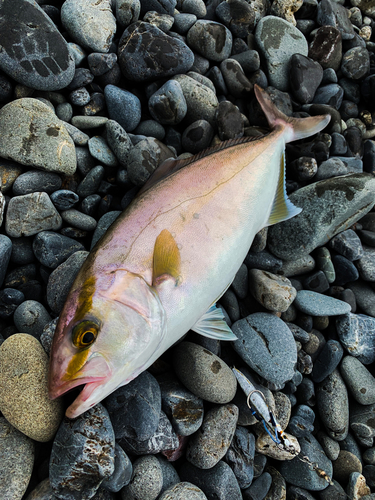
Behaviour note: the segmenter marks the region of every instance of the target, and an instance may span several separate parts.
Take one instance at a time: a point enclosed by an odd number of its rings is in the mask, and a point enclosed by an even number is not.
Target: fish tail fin
[[[267,92],[256,84],[254,87],[256,97],[266,117],[270,127],[273,129],[280,125],[286,129],[285,142],[290,142],[313,135],[324,129],[330,120],[330,115],[321,115],[303,118],[288,117],[275,106]]]

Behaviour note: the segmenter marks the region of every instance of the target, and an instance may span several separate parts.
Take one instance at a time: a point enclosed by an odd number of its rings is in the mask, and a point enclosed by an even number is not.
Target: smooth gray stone
[[[85,250],[82,244],[70,238],[60,234],[49,231],[42,231],[35,236],[33,243],[33,250],[35,255],[39,262],[49,268],[54,269],[67,259],[71,255],[77,251],[81,250]]]
[[[329,375],[333,372],[333,370],[337,367],[341,360],[344,352],[341,344],[337,341],[331,339],[328,340],[320,351],[316,359],[315,359],[311,376],[312,380],[316,383],[321,382]]]
[[[156,457],[151,455],[145,456],[136,459],[133,465],[133,473],[131,481],[127,486],[125,486],[121,493],[122,500],[134,500],[138,498],[151,499],[151,498],[156,499],[160,492],[162,487],[163,481],[162,469]]]
[[[13,427],[4,417],[0,417],[0,458],[2,466],[0,489],[0,497],[5,500],[21,500],[28,486],[34,466],[34,441]]]
[[[354,294],[357,305],[364,311],[364,313],[370,316],[375,317],[375,292],[373,288],[368,284],[360,280],[356,280],[358,281],[350,283],[349,288]]]
[[[225,456],[225,460],[231,467],[236,477],[241,489],[248,488],[252,483],[254,475],[254,466],[255,444],[255,436],[244,427],[237,426],[232,442]]]
[[[32,170],[20,175],[15,181],[13,185],[13,192],[15,196],[29,194],[35,192],[45,192],[50,194],[57,190],[61,188],[62,182],[61,177],[55,173],[49,172],[44,172]]]
[[[187,41],[190,47],[204,57],[212,61],[220,62],[228,58],[231,54],[233,39],[231,32],[222,24],[211,20],[198,20],[190,29],[187,34]],[[219,38],[221,43],[216,43]]]
[[[76,169],[76,157],[74,144],[63,123],[47,105],[34,98],[23,98],[14,100],[1,108],[0,113],[0,134],[2,138],[0,145],[0,153],[1,157],[14,160],[24,165],[33,166],[46,171],[72,175]],[[32,140],[29,139],[32,130]]]
[[[154,119],[165,125],[174,125],[180,123],[187,113],[187,104],[180,85],[178,81],[173,80],[169,80],[156,91],[150,98],[148,102],[149,111]]]
[[[293,276],[297,276],[301,274],[305,274],[315,269],[315,262],[314,258],[310,255],[306,255],[298,259],[287,261],[284,260],[282,263],[281,271],[283,275],[289,278]]]
[[[74,41],[93,52],[101,52],[105,53],[109,51],[112,40],[116,31],[116,20],[112,12],[110,0],[100,0],[100,2],[93,0],[66,0],[61,7],[61,20],[64,27],[67,30]]]
[[[87,251],[77,251],[71,255],[68,259],[53,270],[49,277],[47,285],[47,302],[52,311],[57,314],[61,312],[70,289],[78,272],[89,254]]]
[[[22,1],[14,0],[1,1],[0,14],[1,29],[0,34],[0,44],[2,48],[0,60],[0,69],[20,83],[34,89],[50,91],[64,88],[70,83],[74,75],[75,66],[73,57],[66,41],[50,18],[37,3],[29,0]]]
[[[64,125],[73,141],[76,146],[86,146],[88,142],[89,138],[89,136],[71,124],[64,121]]]
[[[70,209],[65,211],[61,212],[61,216],[64,222],[74,227],[83,231],[93,231],[96,227],[97,223],[94,218],[75,209]]]
[[[12,243],[11,239],[6,236],[1,234],[0,237],[0,286],[2,286],[5,277],[12,252]]]
[[[71,121],[72,125],[81,130],[88,130],[92,129],[99,128],[106,124],[109,118],[102,116],[90,116],[74,115]]]
[[[350,313],[336,318],[336,327],[340,342],[347,350],[351,355],[356,357],[364,364],[371,364],[375,359],[375,318],[361,314],[354,314]]]
[[[369,371],[358,359],[352,356],[346,356],[342,361],[340,368],[341,374],[351,394],[357,402],[363,405],[375,404],[375,379]]]
[[[54,335],[59,318],[57,317],[45,325],[43,329],[42,333],[39,339],[44,349],[49,356],[50,354],[51,348]]]
[[[238,321],[232,325],[233,332],[238,338],[233,344],[233,348],[252,369],[261,376],[270,382],[277,384],[283,384],[292,378],[294,373],[294,367],[297,360],[297,353],[295,341],[292,333],[286,324],[279,318],[269,313],[254,313]]]
[[[311,491],[321,491],[328,487],[329,484],[325,478],[320,476],[310,467],[308,463],[303,462],[296,457],[294,460],[281,462],[280,467],[280,472],[287,482],[301,488],[305,488]],[[299,439],[299,443],[301,447],[301,454],[304,456],[308,456],[310,461],[314,463],[330,477],[332,477],[332,463],[326,456],[322,448],[314,436],[310,435]]]
[[[229,465],[222,461],[219,461],[215,466],[210,469],[201,469],[187,462],[183,464],[180,470],[180,476],[182,481],[188,481],[197,486],[205,493],[208,499],[223,500],[242,500],[241,491],[235,476]]]
[[[340,446],[339,442],[335,440],[328,436],[325,432],[321,431],[318,431],[317,436],[317,438],[319,442],[323,448],[325,453],[330,460],[336,460],[340,452]]]
[[[106,232],[109,228],[112,223],[121,215],[122,211],[111,211],[103,215],[99,220],[93,235],[90,250],[92,250],[95,245]]]
[[[105,87],[104,92],[109,118],[115,121],[127,132],[133,131],[139,123],[141,119],[141,103],[138,97],[134,94],[117,86],[109,84]]]
[[[105,126],[106,128],[106,136],[108,144],[111,149],[115,155],[117,159],[122,166],[126,166],[127,164],[129,153],[133,146],[131,141],[127,133],[124,129],[120,124],[113,120],[108,120]]]
[[[258,23],[255,30],[255,38],[260,52],[265,59],[268,72],[268,77],[271,85],[282,91],[288,90],[290,77],[289,72],[289,63],[292,56],[297,53],[307,57],[308,53],[308,44],[303,34],[295,27],[290,23],[283,19],[273,16],[264,16]],[[272,37],[268,36],[270,32],[274,33]]]
[[[107,410],[100,403],[73,420],[65,418],[61,424],[53,442],[49,466],[51,486],[57,497],[69,500],[88,500],[93,497],[103,480],[110,477],[114,473],[115,436]]]
[[[324,272],[327,280],[330,284],[334,282],[336,278],[335,268],[332,262],[331,255],[327,247],[321,247],[316,250],[315,256],[317,265],[317,268]]]
[[[359,260],[363,255],[363,250],[361,241],[355,231],[349,229],[339,234],[332,238],[329,245],[334,250],[351,261]]]
[[[61,229],[62,221],[61,217],[46,192],[38,192],[14,197],[10,201],[8,207],[5,225],[6,234],[13,237],[29,236],[34,235],[42,231],[55,230]]]
[[[375,178],[368,174],[351,174],[342,177],[320,181],[301,188],[290,195],[290,200],[297,206],[302,208],[302,213],[291,219],[270,227],[268,233],[268,244],[271,251],[276,256],[286,260],[293,260],[310,253],[316,248],[325,244],[335,235],[351,226],[370,210],[374,204]]]
[[[103,166],[99,165],[90,170],[84,178],[80,183],[77,188],[77,193],[80,197],[84,198],[93,194],[97,191],[103,179],[105,171]]]
[[[313,316],[333,316],[346,314],[350,312],[351,308],[349,304],[340,300],[315,292],[307,290],[299,290],[297,294],[294,304],[301,312]]]
[[[143,186],[150,176],[163,161],[169,158],[173,157],[173,152],[163,143],[152,137],[144,138],[131,149],[128,159],[128,163],[127,167],[129,178],[134,185],[139,186]]]
[[[159,498],[159,500],[207,500],[206,496],[200,488],[190,482],[184,481],[185,482],[180,482],[168,488]]]
[[[216,465],[225,455],[232,441],[236,428],[238,417],[238,408],[232,404],[228,404],[213,408],[206,413],[201,427],[189,440],[186,453],[186,459],[191,463],[201,469],[210,469]]]
[[[372,439],[375,435],[375,429],[373,425],[374,420],[375,416],[375,404],[367,405],[366,406],[356,403],[351,404],[350,411],[350,427],[358,439],[364,438],[365,439]]]
[[[263,500],[266,496],[271,486],[272,480],[272,476],[268,472],[264,472],[264,473],[254,480],[250,487],[249,487],[242,492],[244,500]]]
[[[375,248],[370,247],[366,246],[363,246],[363,256],[357,261],[357,265],[359,273],[362,279],[366,281],[375,282]]]
[[[162,488],[160,494],[169,489],[174,485],[180,482],[179,476],[176,470],[172,464],[172,462],[170,462],[165,458],[160,455],[155,456],[158,460],[162,470],[163,478],[163,483]]]
[[[55,207],[59,210],[67,210],[73,207],[79,200],[79,196],[74,192],[70,190],[64,189],[60,189],[62,190],[58,190],[51,194],[50,198]]]
[[[118,164],[117,158],[109,147],[106,141],[103,137],[99,136],[95,136],[90,138],[88,142],[89,151],[92,156],[101,163],[109,167],[116,167]]]
[[[51,321],[51,318],[43,304],[33,300],[27,300],[19,305],[14,314],[14,322],[19,332],[30,334],[39,339],[45,325]]]
[[[317,406],[321,419],[325,426],[327,434],[332,438],[338,441],[341,441],[346,438],[349,428],[349,405],[347,389],[343,380],[337,368],[318,385],[317,394]]]

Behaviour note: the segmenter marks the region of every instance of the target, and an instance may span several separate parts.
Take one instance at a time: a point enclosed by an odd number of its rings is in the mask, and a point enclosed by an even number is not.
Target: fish
[[[215,304],[229,287],[248,252],[255,234],[264,227],[289,219],[301,212],[288,199],[285,186],[285,144],[314,134],[324,129],[330,120],[329,115],[296,118],[285,116],[274,104],[266,91],[255,84],[254,92],[272,131],[259,138],[246,137],[223,142],[187,159],[168,159],[160,165],[125,211],[119,216],[93,248],[76,277],[60,315],[52,343],[49,371],[49,397],[53,399],[80,385],[84,387],[66,411],[66,417],[75,418],[91,408],[117,389],[133,380],[190,330],[212,338],[232,341],[237,339],[225,322],[222,311]]]

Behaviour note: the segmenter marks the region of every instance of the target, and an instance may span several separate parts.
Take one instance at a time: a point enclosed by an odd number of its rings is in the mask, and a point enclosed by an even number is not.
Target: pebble
[[[71,287],[77,274],[88,255],[88,251],[76,251],[55,269],[52,272],[49,276],[47,286],[47,302],[49,306],[54,313],[59,314],[62,309]]]
[[[317,436],[317,438],[319,442],[323,448],[326,455],[329,459],[333,461],[336,460],[340,452],[340,443],[337,441],[329,437],[326,433],[322,431],[318,431]]]
[[[333,463],[333,478],[343,484],[347,482],[349,475],[354,472],[362,473],[362,465],[360,460],[354,455],[348,451],[341,450],[337,459]]]
[[[345,356],[340,367],[341,374],[351,394],[357,402],[363,405],[367,405],[375,403],[375,380],[371,373],[367,369],[358,359],[352,356]]]
[[[337,299],[313,291],[303,290],[299,290],[297,294],[294,304],[299,310],[306,314],[314,316],[333,316],[346,314],[350,312],[350,306],[346,303]]]
[[[255,438],[253,434],[248,431],[245,427],[237,426],[230,446],[225,456],[225,460],[231,467],[237,479],[239,485],[241,489],[248,488],[252,483],[254,476],[254,470]]]
[[[115,453],[115,438],[112,426],[106,409],[100,403],[73,420],[64,417],[53,442],[49,466],[51,488],[55,495],[61,498],[84,500],[92,498],[103,480],[110,477],[114,473]]]
[[[343,356],[343,349],[340,343],[335,340],[329,339],[323,346],[314,362],[313,368],[311,376],[312,380],[316,383],[322,382],[329,375],[336,369],[340,362]]]
[[[204,492],[208,499],[226,500],[229,498],[232,500],[241,500],[242,496],[235,476],[231,468],[224,461],[220,460],[215,466],[209,469],[201,469],[187,462],[183,463],[180,470],[180,476],[183,481],[188,481],[197,486]]]
[[[3,139],[0,145],[0,155],[5,158],[13,160],[27,166],[33,166],[47,171],[72,175],[76,169],[76,160],[74,144],[63,123],[47,105],[34,98],[23,98],[11,102],[2,107],[0,111],[0,133]]]
[[[294,300],[297,292],[286,277],[280,276],[264,271],[255,269],[251,269],[249,272],[249,282],[250,290],[255,299],[260,303],[268,310],[276,312],[285,312]]]
[[[91,137],[88,142],[88,145],[91,156],[106,166],[111,167],[116,167],[118,163],[116,156],[114,154],[103,137],[97,136]]]
[[[230,404],[214,408],[208,411],[205,416],[201,427],[189,440],[186,453],[186,459],[192,464],[201,469],[210,469],[216,465],[225,455],[232,441],[238,418],[238,409],[234,404]]]
[[[2,465],[2,479],[0,487],[0,494],[2,499],[22,500],[26,491],[32,474],[34,463],[34,442],[24,434],[20,432],[9,423],[4,417],[0,417],[0,457]]]
[[[357,265],[359,273],[362,279],[370,282],[375,281],[375,272],[374,268],[375,258],[375,249],[367,246],[363,246],[363,256],[358,260]]]
[[[358,500],[361,498],[371,494],[371,490],[366,483],[366,479],[361,473],[357,472],[352,472],[349,476],[349,481],[347,489],[348,496],[354,500]]]
[[[154,25],[142,21],[138,21],[126,28],[119,42],[118,51],[119,62],[122,72],[127,79],[137,82],[143,82],[152,81],[159,78],[165,78],[188,71],[192,67],[194,60],[194,55],[192,51],[182,40],[168,35]]]
[[[123,212],[119,211],[112,211],[103,215],[99,220],[93,235],[90,250],[94,247],[94,246],[105,233],[109,227],[116,219]]]
[[[20,333],[11,336],[0,346],[0,410],[7,421],[28,437],[36,441],[45,442],[52,439],[57,430],[63,415],[63,407],[61,399],[49,400],[47,387],[48,367],[48,357],[40,343],[31,335]]]
[[[203,401],[185,388],[174,379],[166,377],[158,380],[161,389],[162,407],[178,435],[183,436],[189,436],[198,430],[203,422],[204,410]]]
[[[226,363],[216,355],[201,346],[189,342],[183,341],[174,348],[173,362],[175,371],[178,377],[181,381],[192,393],[206,401],[218,404],[224,404],[230,402],[236,393],[237,383],[235,376]]]
[[[159,498],[159,500],[207,500],[207,498],[203,491],[195,485],[187,481],[183,481],[176,484],[167,489]]]
[[[335,27],[326,25],[321,27],[317,30],[309,47],[309,57],[318,62],[322,67],[324,69],[330,68],[336,71],[339,69],[342,57],[342,38],[339,30]]]
[[[347,389],[343,380],[340,375],[338,370],[336,369],[319,384],[317,390],[317,406],[320,417],[325,426],[328,436],[338,441],[341,441],[347,437],[349,426],[349,405]]]
[[[329,284],[324,272],[322,271],[317,271],[310,275],[303,280],[303,284],[305,289],[309,291],[313,291],[317,293],[323,293],[329,289]]]
[[[255,268],[270,272],[275,274],[282,269],[283,265],[283,261],[265,250],[260,252],[253,251],[249,251],[245,259],[245,263],[249,269]]]
[[[87,130],[99,128],[106,124],[109,118],[100,116],[88,116],[74,115],[71,121],[72,125],[81,130]]]
[[[300,31],[287,21],[278,17],[272,16],[264,16],[257,24],[255,31],[255,38],[260,52],[266,60],[269,81],[271,85],[282,91],[288,90],[289,84],[289,61],[292,56],[297,53],[307,57],[308,53],[308,47],[306,39]],[[271,31],[273,34],[272,39],[268,36]]]
[[[211,61],[220,62],[226,59],[230,56],[232,48],[233,38],[231,33],[223,24],[209,20],[198,20],[190,29],[187,34],[187,41],[190,47],[198,52],[202,56]]]
[[[142,186],[161,163],[167,159],[173,157],[173,154],[171,150],[161,142],[151,137],[143,139],[134,146],[129,153],[127,169],[129,178],[134,185],[138,186]]]
[[[93,0],[83,1],[85,0],[68,0],[61,6],[61,20],[64,27],[68,32],[74,41],[81,45],[81,46],[94,52],[108,52],[113,38],[116,31],[116,20],[112,12],[110,0],[100,0],[100,2]]]
[[[109,413],[117,441],[125,437],[144,441],[153,436],[158,426],[159,422],[161,406],[161,394],[159,385],[154,377],[149,372],[143,372],[135,379],[126,385],[121,387],[108,396],[105,401],[106,407]]]
[[[13,192],[15,196],[24,195],[29,194],[35,192],[41,192],[43,191],[50,194],[59,189],[60,189],[62,182],[60,176],[56,174],[48,172],[30,171],[25,173],[18,176],[13,185]]]
[[[149,111],[154,119],[165,125],[175,125],[181,122],[185,116],[187,111],[187,105],[180,84],[174,80],[169,80],[156,91],[150,98],[148,102]]]
[[[42,304],[34,300],[26,300],[18,306],[14,314],[14,322],[19,332],[24,332],[33,336],[39,339],[44,327],[51,319],[51,318],[48,312]]]
[[[12,243],[11,239],[4,235],[0,235],[0,286],[2,285],[6,274],[12,251]]]
[[[107,85],[104,90],[107,107],[110,119],[116,121],[126,132],[130,132],[136,128],[140,121],[141,117],[141,104],[139,99],[133,94],[114,85]]]
[[[129,483],[121,492],[121,496],[122,500],[135,500],[139,498],[150,500],[155,500],[158,496],[161,490],[163,482],[163,477],[161,467],[157,458],[151,455],[152,456],[147,456],[141,457],[134,461],[132,478]]]
[[[341,64],[341,70],[344,76],[353,80],[358,80],[364,77],[369,72],[370,68],[370,59],[368,51],[365,47],[358,46],[350,49],[344,53]]]
[[[356,302],[366,315],[375,317],[375,291],[366,283],[360,280],[350,283],[350,289],[354,294]]]
[[[329,485],[325,478],[321,477],[306,463],[301,461],[297,458],[292,459],[294,460],[281,462],[280,471],[285,480],[295,486],[308,489],[310,491],[320,491],[325,489]],[[332,463],[326,456],[322,448],[314,436],[311,435],[300,438],[299,443],[301,447],[301,452],[303,456],[308,456],[310,461],[314,463],[330,477],[332,477]]]
[[[49,91],[61,89],[67,86],[73,78],[75,65],[66,40],[60,33],[54,23],[38,4],[30,2],[26,4],[17,0],[12,3],[12,9],[6,4],[2,4],[0,11],[0,22],[3,27],[1,34],[0,43],[3,48],[0,59],[0,69],[21,84],[40,90]],[[38,25],[37,31],[33,28]]]
[[[240,63],[235,59],[228,58],[221,62],[220,67],[221,72],[223,76],[225,83],[229,93],[234,97],[239,98],[247,96],[253,88],[253,86],[246,76],[242,67]]]
[[[95,219],[75,209],[70,209],[61,212],[61,216],[64,222],[78,229],[85,231],[93,231],[96,227],[97,223]]]
[[[349,282],[357,280],[359,276],[359,273],[356,266],[349,260],[341,255],[334,255],[332,260],[335,270],[336,277],[335,284],[338,286],[342,286]]]
[[[236,322],[232,326],[233,333],[239,338],[233,344],[233,348],[248,365],[257,373],[270,382],[277,384],[282,384],[289,380],[293,377],[294,370],[294,366],[297,360],[297,355],[296,346],[293,335],[290,330],[281,319],[269,313],[254,313]]]
[[[356,357],[364,364],[370,364],[375,360],[374,345],[375,338],[373,333],[375,326],[375,321],[372,317],[362,314],[354,314],[350,313],[339,317],[336,321],[336,327],[340,342],[351,355]]]
[[[244,0],[236,0],[231,4],[222,2],[218,4],[215,11],[217,16],[222,23],[226,25],[234,37],[244,38],[252,31],[255,25],[255,13],[252,6]]]
[[[205,149],[210,145],[214,135],[214,129],[208,121],[204,120],[199,120],[189,125],[184,131],[182,135],[181,144],[185,151],[195,154]]]
[[[270,489],[272,481],[272,476],[267,472],[265,472],[258,477],[258,478],[254,480],[250,487],[242,491],[244,500],[262,500],[266,498],[267,494]]]

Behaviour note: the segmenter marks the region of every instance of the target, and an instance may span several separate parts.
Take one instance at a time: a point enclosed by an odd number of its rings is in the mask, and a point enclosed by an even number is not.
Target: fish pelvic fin
[[[174,279],[176,287],[179,282],[181,261],[180,254],[177,244],[171,233],[167,229],[163,229],[156,239],[154,248],[153,263],[153,285],[156,286],[160,284],[167,279]]]
[[[286,129],[285,142],[290,142],[311,136],[321,131],[326,127],[330,120],[330,115],[320,115],[303,118],[288,117],[275,106],[267,92],[256,84],[254,90],[257,99],[267,119],[269,126],[273,129],[279,126],[281,126]]]
[[[285,177],[285,152],[282,153],[280,160],[280,170],[278,183],[273,205],[271,211],[267,224],[267,226],[275,224],[279,222],[284,221],[293,217],[298,214],[303,210],[300,208],[295,206],[289,199],[286,192]]]
[[[218,340],[222,340],[233,341],[238,339],[224,320],[224,316],[220,308],[217,308],[214,303],[207,311],[194,325],[191,329],[200,335]]]

